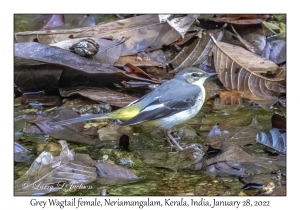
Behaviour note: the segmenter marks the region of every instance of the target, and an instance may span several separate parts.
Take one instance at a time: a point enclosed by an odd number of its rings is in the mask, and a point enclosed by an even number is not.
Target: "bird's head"
[[[175,78],[178,79],[187,81],[189,83],[194,84],[199,86],[203,84],[207,78],[211,76],[216,75],[216,73],[208,73],[198,68],[197,68],[189,67],[191,68],[187,68],[181,71],[175,75]]]

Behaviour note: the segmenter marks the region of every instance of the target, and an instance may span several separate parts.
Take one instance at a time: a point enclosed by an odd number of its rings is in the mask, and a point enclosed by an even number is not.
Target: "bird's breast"
[[[200,94],[196,101],[195,105],[191,108],[175,114],[164,118],[158,119],[157,124],[159,124],[159,126],[165,129],[170,129],[176,125],[181,124],[194,117],[200,110],[204,102],[203,95]],[[205,95],[204,96],[205,98]]]

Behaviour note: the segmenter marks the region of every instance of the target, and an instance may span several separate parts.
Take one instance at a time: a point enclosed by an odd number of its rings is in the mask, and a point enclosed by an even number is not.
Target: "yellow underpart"
[[[126,107],[125,107],[115,111],[108,114],[108,117],[112,119],[119,119],[123,121],[126,121],[134,117],[140,112],[141,108],[135,105],[131,105]]]

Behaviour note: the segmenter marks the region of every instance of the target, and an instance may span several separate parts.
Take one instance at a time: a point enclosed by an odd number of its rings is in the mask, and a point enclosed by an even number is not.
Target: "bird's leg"
[[[166,132],[166,135],[167,139],[169,142],[170,144],[172,142],[179,151],[180,151],[184,150],[182,148],[173,137],[170,132]]]
[[[166,133],[165,135],[166,139],[168,142],[171,148],[172,151],[173,146],[174,146],[167,135]]]

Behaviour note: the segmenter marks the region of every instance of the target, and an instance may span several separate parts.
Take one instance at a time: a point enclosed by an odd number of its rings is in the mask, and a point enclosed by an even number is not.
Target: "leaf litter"
[[[258,142],[257,135],[261,132],[262,128],[257,122],[258,121],[254,118],[252,123],[248,126],[243,128],[230,129],[229,131],[221,131],[216,124],[213,128],[208,135],[206,142],[208,142],[210,146],[215,149],[221,148],[221,154],[214,157],[210,158],[205,161],[206,170],[211,173],[218,175],[224,176],[229,174],[243,177],[255,174],[266,173],[272,171],[277,170],[276,159],[269,158],[257,156],[258,155],[249,154],[242,149],[244,145],[251,145],[255,143],[255,138]]]

